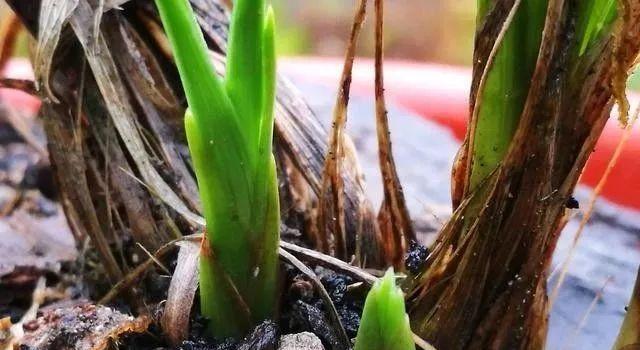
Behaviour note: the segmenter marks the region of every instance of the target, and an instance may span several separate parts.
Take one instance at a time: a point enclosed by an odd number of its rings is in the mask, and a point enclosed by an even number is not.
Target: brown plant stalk
[[[620,10],[619,25],[584,56],[575,55],[571,35],[575,2],[561,0],[549,0],[541,46],[526,102],[516,131],[504,160],[482,185],[480,190],[463,195],[453,217],[444,227],[429,259],[427,269],[412,280],[412,290],[409,295],[410,313],[415,331],[440,349],[539,349],[543,347],[546,337],[548,306],[546,291],[546,277],[566,210],[565,204],[572,194],[580,174],[607,120],[619,87],[611,82],[627,74],[640,50],[640,0],[626,0]],[[514,4],[510,1],[497,1],[492,11],[502,11],[502,16],[489,15],[481,30],[495,33]],[[478,79],[486,67],[475,71],[473,92],[477,92]],[[490,52],[492,46],[480,43],[475,50]],[[476,52],[476,56],[485,57],[482,52]]]
[[[384,90],[384,74],[383,70],[384,52],[384,0],[375,0],[375,104],[379,162],[382,175],[382,182],[384,197],[378,216],[378,220],[385,252],[385,256],[388,264],[392,265],[397,269],[404,269],[403,261],[405,253],[411,240],[417,240],[405,201],[403,189],[398,176],[393,155]]]

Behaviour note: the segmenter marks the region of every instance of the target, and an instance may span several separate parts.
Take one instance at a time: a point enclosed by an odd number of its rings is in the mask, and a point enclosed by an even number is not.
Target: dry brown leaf
[[[33,64],[37,87],[39,89],[43,88],[47,96],[54,102],[58,101],[51,89],[50,84],[50,73],[55,51],[62,31],[69,18],[78,4],[80,0],[43,0],[40,9],[40,20],[38,34],[39,39],[36,48],[35,58]]]
[[[180,247],[177,260],[177,264],[170,284],[161,322],[162,328],[170,343],[176,346],[186,339],[188,335],[191,310],[198,285],[199,257],[200,249],[200,244],[196,242],[190,242],[187,241],[178,243]]]
[[[384,55],[383,51],[384,25],[384,0],[375,0],[375,105],[379,160],[384,196],[378,217],[378,221],[385,253],[385,259],[389,265],[393,266],[398,270],[404,270],[404,256],[410,241],[416,241],[416,236],[405,200],[403,189],[398,176],[393,155],[384,90],[384,76],[383,67]]]
[[[71,26],[85,49],[87,60],[95,76],[111,118],[139,171],[145,183],[155,195],[168,205],[193,223],[204,227],[204,219],[190,210],[158,173],[151,163],[136,125],[131,118],[135,113],[129,102],[130,97],[119,74],[118,70],[102,33],[93,42],[90,30],[94,12],[85,0],[81,0],[76,10],[70,19]]]
[[[322,252],[329,252],[344,260],[348,260],[347,239],[345,224],[345,207],[344,180],[342,176],[342,162],[344,155],[344,130],[347,118],[347,108],[350,94],[351,78],[357,43],[366,13],[367,0],[360,0],[355,15],[346,49],[344,64],[333,114],[333,119],[322,176],[322,184],[318,197],[318,208],[316,220],[317,227],[315,243]]]

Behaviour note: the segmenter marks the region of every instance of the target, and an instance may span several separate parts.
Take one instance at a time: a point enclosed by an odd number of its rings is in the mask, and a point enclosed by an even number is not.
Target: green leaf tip
[[[360,326],[356,337],[355,350],[415,350],[415,345],[413,339],[408,317],[405,310],[404,296],[401,290],[396,285],[393,269],[389,269],[381,280],[377,281],[371,289],[366,299]]]
[[[579,20],[577,32],[579,39],[579,56],[582,56],[587,50],[613,22],[617,16],[617,8],[616,4],[617,0],[585,0],[580,3],[579,11],[581,15]]]
[[[207,229],[200,260],[200,301],[202,314],[210,319],[209,325],[212,335],[219,338],[233,337],[240,338],[255,324],[274,315],[276,300],[277,272],[277,250],[280,224],[278,191],[275,162],[272,151],[276,72],[275,35],[275,22],[273,13],[263,0],[236,0],[231,20],[226,74],[224,80],[218,77],[210,59],[204,37],[188,0],[155,0],[170,43],[188,104],[185,116],[185,129],[198,184]]]

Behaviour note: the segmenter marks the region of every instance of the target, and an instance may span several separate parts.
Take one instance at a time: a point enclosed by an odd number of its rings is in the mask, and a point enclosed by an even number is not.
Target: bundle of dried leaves
[[[202,224],[196,186],[185,144],[182,120],[184,99],[155,7],[150,1],[9,1],[9,4],[38,41],[34,58],[34,68],[44,103],[42,110],[52,159],[67,214],[78,237],[89,237],[99,253],[108,277],[116,284],[135,264],[126,250],[132,240],[152,252],[170,240],[199,230]],[[281,77],[278,82],[278,97],[275,140],[282,188],[283,215],[288,226],[310,233],[313,204],[321,191],[324,157],[327,150],[327,133],[291,84]],[[339,175],[344,182],[345,256],[356,255],[356,241],[369,241],[374,248],[381,244],[375,234],[375,218],[361,186],[361,172],[355,156],[353,152],[344,155]],[[220,2],[196,0],[192,2],[212,51],[212,59],[222,71],[228,26],[228,12]],[[379,261],[379,249],[362,249],[358,261]]]
[[[640,0],[620,1],[618,21],[610,32],[584,55],[575,54],[575,32],[579,1],[549,0],[540,50],[520,120],[505,157],[498,167],[476,191],[469,191],[469,169],[467,160],[471,157],[468,137],[454,173],[454,202],[460,203],[449,222],[444,227],[428,261],[428,268],[413,279],[409,303],[414,330],[443,349],[539,349],[544,347],[548,318],[546,286],[547,273],[560,230],[565,220],[566,204],[609,116],[615,98],[624,96],[624,83],[640,49]],[[493,3],[492,11],[480,26],[477,34],[473,85],[471,131],[477,122],[474,110],[477,106],[483,77],[493,61],[494,46],[499,44],[500,34],[509,24],[521,1],[498,1]],[[622,99],[621,110],[626,113],[626,102]]]

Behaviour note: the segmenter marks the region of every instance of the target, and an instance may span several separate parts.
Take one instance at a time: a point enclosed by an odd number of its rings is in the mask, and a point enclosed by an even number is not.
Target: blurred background
[[[388,0],[385,5],[386,37],[386,57],[454,64],[469,64],[471,60],[474,26],[475,0],[436,1],[414,0]],[[307,1],[273,0],[279,21],[280,53],[286,55],[302,55],[341,56],[344,51],[344,41],[350,27],[356,2],[341,0]],[[359,54],[371,57],[373,53],[373,22],[370,14],[359,47]]]
[[[388,57],[456,64],[468,64],[471,60],[475,6],[475,0],[435,1],[413,0],[387,0],[386,5],[386,44]],[[345,38],[349,30],[356,2],[341,0],[308,1],[294,0],[273,0],[278,19],[279,54],[290,56],[308,55],[327,56],[342,56],[344,49]],[[364,56],[373,56],[373,21],[368,18],[358,52]],[[8,10],[4,2],[0,1],[0,22],[6,15]],[[20,55],[26,53],[23,39]]]

